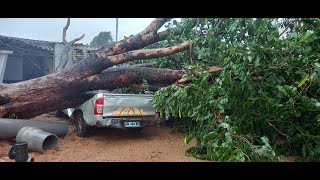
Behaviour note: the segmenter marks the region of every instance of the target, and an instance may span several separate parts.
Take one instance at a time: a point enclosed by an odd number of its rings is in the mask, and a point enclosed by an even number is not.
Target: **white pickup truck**
[[[152,105],[153,95],[143,94],[117,94],[107,93],[96,91],[98,92],[91,92],[93,97],[89,99],[84,103],[77,107],[64,110],[65,113],[71,118],[76,120],[77,130],[77,135],[81,137],[87,136],[90,128],[95,127],[101,128],[99,127],[117,128],[126,129],[134,131],[138,131],[142,128],[146,126],[151,125],[159,118],[159,114]]]

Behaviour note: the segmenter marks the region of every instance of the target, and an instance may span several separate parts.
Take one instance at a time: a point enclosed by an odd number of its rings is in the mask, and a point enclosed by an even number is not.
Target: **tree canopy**
[[[320,78],[319,74],[320,66],[320,19],[302,19],[224,18],[203,18],[201,19],[184,19],[180,22],[172,20],[168,26],[184,30],[178,36],[173,33],[163,45],[171,45],[188,39],[192,40],[193,48],[178,56],[181,66],[189,72],[183,76],[183,80],[193,82],[186,86],[171,85],[158,91],[155,98],[154,104],[161,112],[162,116],[174,116],[175,128],[186,133],[185,144],[196,137],[198,144],[187,151],[188,155],[203,159],[221,161],[280,161],[283,156],[294,156],[303,157],[299,160],[314,161],[319,160],[320,152]],[[177,68],[176,62],[165,56],[166,61],[155,61],[158,67]],[[221,66],[223,70],[219,73],[211,74],[207,71],[211,65]],[[194,20],[197,25],[193,27]],[[279,37],[285,35],[286,39]]]
[[[102,31],[102,33],[101,31],[97,37],[96,35],[90,43],[91,46],[99,47],[104,46],[108,46],[113,43],[114,43],[112,36],[110,31],[106,32],[107,31]]]

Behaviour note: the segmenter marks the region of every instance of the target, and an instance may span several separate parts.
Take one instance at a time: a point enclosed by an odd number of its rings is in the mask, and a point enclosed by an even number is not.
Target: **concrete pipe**
[[[58,137],[63,136],[65,136],[68,132],[69,128],[67,122],[63,121],[51,121],[37,120],[17,119],[12,119],[0,118],[0,139],[14,139],[21,128],[25,127],[26,126],[36,127],[44,131],[57,135]]]
[[[59,145],[57,144],[59,143],[58,138],[57,136],[51,133],[46,132],[38,128],[34,127],[27,126],[25,127],[24,127],[17,133],[16,140],[17,143],[22,142],[27,142],[28,144],[28,148],[29,150],[43,153],[45,149],[46,150],[49,149],[53,150],[57,150]]]

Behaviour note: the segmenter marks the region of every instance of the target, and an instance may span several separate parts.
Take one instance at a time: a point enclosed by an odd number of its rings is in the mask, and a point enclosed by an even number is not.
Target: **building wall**
[[[54,66],[55,62],[53,61],[55,61],[54,56],[50,56],[49,58],[48,56],[47,63],[45,65],[48,69],[49,72],[47,73],[49,74],[53,73],[55,71],[55,67]]]
[[[45,57],[29,56],[25,56],[9,55],[8,57],[4,75],[4,82],[6,83],[10,83],[31,79],[45,75],[49,74],[53,72],[53,57],[51,56]]]
[[[4,76],[4,82],[5,80],[10,81],[14,81],[23,80],[23,60],[22,56],[18,56],[10,55],[8,57],[6,66]]]
[[[59,64],[62,52],[64,45],[62,44],[56,44],[55,46],[55,50],[54,65],[55,69],[54,67],[55,70]],[[73,52],[74,51],[73,48],[72,46],[68,54],[68,59],[72,58]],[[70,65],[70,61],[69,63],[68,61],[67,66]]]
[[[12,51],[8,51],[0,50],[0,83],[4,82],[3,81],[5,69],[6,68],[7,58],[9,54],[12,54]]]
[[[34,57],[28,56],[24,59],[23,56],[13,54],[8,56],[7,61],[4,65],[4,61],[0,61],[0,68],[3,67],[3,79],[5,83],[9,83],[26,80],[25,79],[24,74],[29,74],[28,72],[24,72],[24,63],[29,63],[28,66],[30,66],[26,69],[33,72],[38,68],[30,68],[33,67],[32,63],[30,59],[36,62],[36,59],[40,58],[43,63],[41,67],[43,72],[44,72],[44,75],[50,74],[54,72],[60,61],[61,54],[64,47],[62,43],[57,43],[55,46],[55,52],[53,55],[46,57]],[[75,46],[77,47],[72,47],[68,54],[70,61],[68,61],[67,66],[69,66],[79,61],[76,57],[75,58],[76,53],[79,49],[83,51],[84,58],[88,57],[89,56],[88,51],[92,50],[94,49],[90,47],[80,46]],[[2,79],[0,79],[0,83],[3,83]],[[1,74],[1,68],[0,70],[0,76]],[[2,55],[0,58],[4,59],[2,57]]]
[[[68,59],[69,59],[66,66],[67,67],[79,61],[80,60],[77,60],[75,56],[77,51],[80,50],[84,51],[83,52],[84,58],[89,57],[88,50],[92,50],[95,48],[79,47],[72,46],[68,54]],[[54,70],[56,69],[59,64],[61,56],[64,46],[62,43],[57,43],[55,46],[54,63]]]
[[[43,57],[43,64],[45,73],[44,73],[45,75],[50,74],[54,72],[54,58],[53,56],[49,56],[47,57]]]

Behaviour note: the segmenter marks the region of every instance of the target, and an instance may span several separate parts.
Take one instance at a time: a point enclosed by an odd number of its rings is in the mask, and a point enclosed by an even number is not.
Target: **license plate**
[[[124,126],[127,127],[140,127],[140,122],[124,122]]]

